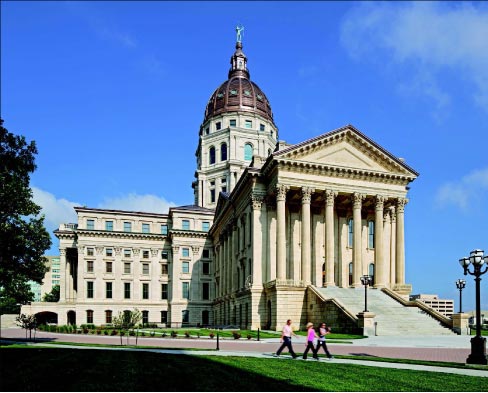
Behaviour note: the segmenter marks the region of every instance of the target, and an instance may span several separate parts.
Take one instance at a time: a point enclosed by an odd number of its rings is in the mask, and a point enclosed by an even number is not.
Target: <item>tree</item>
[[[47,302],[58,302],[60,298],[60,286],[58,285],[54,285],[50,293],[45,293],[42,299],[42,301]]]
[[[26,315],[28,314],[21,314],[15,318],[18,326],[26,330],[26,340],[27,338],[27,331],[29,331],[29,339],[33,339],[31,333],[33,328],[35,330],[37,326],[37,322],[36,318],[34,314]]]
[[[141,312],[137,308],[132,311],[128,310],[119,312],[119,314],[113,318],[113,324],[115,328],[119,330],[119,333],[121,340],[121,346],[122,344],[122,334],[120,334],[122,332],[127,336],[127,346],[129,342],[129,335],[130,337],[129,331],[139,324],[142,318]],[[136,346],[137,344],[137,335],[136,337]]]
[[[13,134],[3,127],[3,120],[0,119],[0,260],[0,297],[4,307],[18,303],[23,304],[34,299],[28,283],[31,280],[41,284],[46,271],[46,259],[42,256],[51,244],[50,236],[44,226],[44,216],[40,214],[42,208],[32,201],[32,191],[30,187],[30,175],[36,168],[34,157],[38,152],[34,140],[27,144],[25,137]]]

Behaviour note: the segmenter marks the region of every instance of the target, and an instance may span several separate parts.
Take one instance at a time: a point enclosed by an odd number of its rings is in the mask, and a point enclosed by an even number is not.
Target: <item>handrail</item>
[[[346,306],[341,303],[338,299],[334,298],[325,298],[321,292],[314,286],[309,284],[308,289],[312,290],[315,294],[325,302],[330,301],[332,302],[339,308],[352,320],[356,323],[358,322],[358,317],[351,313],[346,307]]]
[[[435,319],[449,327],[452,328],[452,320],[439,312],[435,310],[421,301],[417,300],[406,300],[395,292],[388,288],[382,288],[383,292],[399,302],[403,305],[409,307],[417,307],[421,309],[427,313]]]

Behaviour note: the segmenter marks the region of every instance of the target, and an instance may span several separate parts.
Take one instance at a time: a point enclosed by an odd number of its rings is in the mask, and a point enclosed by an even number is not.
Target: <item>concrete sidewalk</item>
[[[438,336],[420,337],[388,336],[377,336],[355,340],[345,340],[353,343],[335,343],[331,340],[327,341],[329,350],[333,355],[365,356],[404,359],[440,361],[464,364],[470,352],[470,336]],[[280,345],[279,339],[249,340],[219,339],[219,345],[220,351],[216,351],[216,339],[203,338],[177,339],[147,336],[138,338],[138,345],[160,347],[162,349],[148,349],[128,348],[124,346],[108,348],[114,350],[130,350],[177,354],[223,356],[246,356],[271,358]],[[65,348],[70,346],[56,344],[57,341],[78,343],[120,345],[120,337],[114,336],[75,334],[65,334],[38,332],[36,338],[39,344]],[[330,362],[340,363],[359,364],[367,366],[410,369],[475,376],[488,377],[488,369],[462,369],[404,364],[351,359],[335,359]],[[14,339],[25,340],[25,331],[19,328],[2,329],[1,337]],[[295,351],[300,352],[304,351],[305,337],[300,336],[292,340]],[[279,359],[292,359],[285,350]],[[89,348],[100,349],[100,347],[72,346],[78,349]],[[129,341],[131,345],[135,345],[135,337],[131,337]],[[326,364],[330,363],[324,359],[319,362]],[[123,343],[126,344],[127,337],[123,337]]]

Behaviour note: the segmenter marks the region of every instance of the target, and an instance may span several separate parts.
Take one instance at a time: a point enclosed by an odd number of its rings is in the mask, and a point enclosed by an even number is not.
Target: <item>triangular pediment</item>
[[[352,126],[347,126],[342,128],[306,141],[296,145],[290,146],[285,149],[274,154],[275,159],[315,166],[319,166],[347,168],[364,172],[387,173],[411,177],[415,178],[418,174],[399,159],[361,133]]]

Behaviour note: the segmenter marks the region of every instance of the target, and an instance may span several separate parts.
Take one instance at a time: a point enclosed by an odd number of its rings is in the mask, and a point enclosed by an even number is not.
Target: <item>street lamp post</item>
[[[487,365],[488,363],[486,352],[486,339],[481,334],[481,318],[480,295],[480,287],[481,275],[485,274],[488,270],[488,255],[483,257],[484,250],[477,249],[470,252],[470,257],[462,257],[459,261],[464,270],[464,275],[469,274],[475,276],[476,290],[476,336],[471,339],[471,353],[467,359],[467,364],[480,364]],[[473,271],[468,270],[471,264],[473,267]],[[486,267],[482,272],[482,267],[486,263]]]
[[[360,277],[361,282],[365,287],[365,305],[364,312],[369,312],[367,306],[367,289],[368,285],[372,285],[373,284],[373,280],[371,276],[367,275],[364,275]]]
[[[456,284],[457,289],[459,289],[459,313],[462,313],[462,291],[465,287],[466,281],[463,279],[459,279],[455,282]]]

